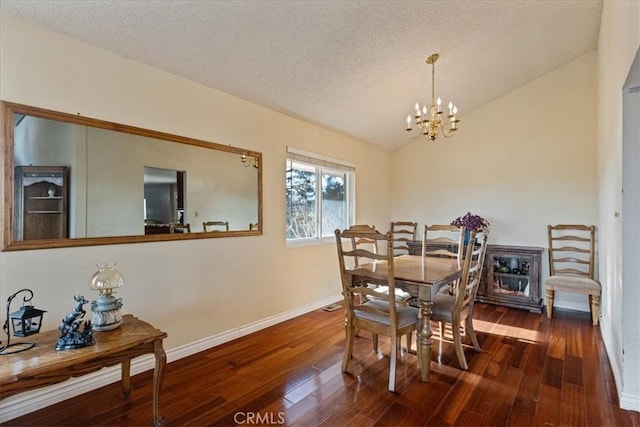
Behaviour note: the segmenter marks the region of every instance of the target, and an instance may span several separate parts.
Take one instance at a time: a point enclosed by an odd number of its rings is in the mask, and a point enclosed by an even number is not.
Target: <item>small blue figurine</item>
[[[81,295],[78,296],[74,296],[74,300],[77,302],[72,312],[67,315],[62,319],[62,323],[59,327],[60,335],[55,347],[56,350],[67,350],[80,348],[94,344],[93,332],[90,320],[81,321],[86,312],[82,306],[89,302]],[[82,331],[79,330],[81,323],[83,326]]]

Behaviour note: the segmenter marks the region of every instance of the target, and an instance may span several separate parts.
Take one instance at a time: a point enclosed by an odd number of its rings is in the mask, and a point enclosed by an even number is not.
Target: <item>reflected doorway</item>
[[[184,224],[185,212],[185,198],[186,172],[176,170],[144,166],[144,210],[145,234],[149,234],[170,233],[169,224]]]

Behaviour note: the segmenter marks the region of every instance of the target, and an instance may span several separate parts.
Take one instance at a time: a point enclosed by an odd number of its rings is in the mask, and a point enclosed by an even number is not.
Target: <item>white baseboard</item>
[[[120,366],[113,366],[85,376],[70,379],[61,383],[11,396],[0,401],[0,424],[7,421],[54,404],[115,382],[120,381]],[[171,362],[197,353],[296,317],[340,300],[343,298],[338,295],[257,321],[204,339],[175,348],[167,350],[167,361]],[[145,371],[154,369],[156,358],[152,355],[145,355],[132,360],[131,367],[131,375],[135,375]]]
[[[619,397],[620,402],[620,406],[622,409],[635,411],[640,412],[640,395],[634,395],[627,393],[622,392]]]

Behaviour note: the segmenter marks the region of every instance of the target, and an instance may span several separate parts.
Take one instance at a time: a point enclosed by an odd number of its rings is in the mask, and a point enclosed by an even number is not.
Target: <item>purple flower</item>
[[[490,224],[487,220],[480,216],[468,212],[464,216],[455,218],[450,224],[460,227],[464,227],[469,230],[473,230],[478,231],[483,230],[488,228]]]

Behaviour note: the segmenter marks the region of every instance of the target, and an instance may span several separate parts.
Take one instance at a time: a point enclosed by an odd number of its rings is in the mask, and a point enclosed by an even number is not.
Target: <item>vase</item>
[[[470,229],[465,229],[464,234],[464,243],[465,247],[469,242],[470,238]]]

